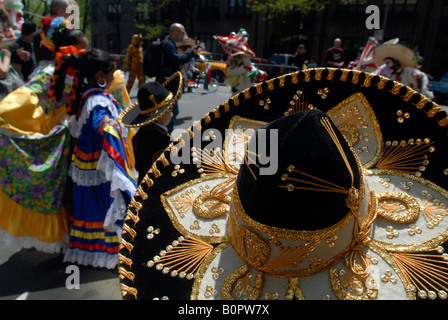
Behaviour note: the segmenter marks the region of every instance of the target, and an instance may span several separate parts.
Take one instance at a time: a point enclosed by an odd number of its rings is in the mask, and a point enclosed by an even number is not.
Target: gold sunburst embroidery
[[[308,103],[305,99],[302,91],[299,90],[293,97],[293,100],[290,101],[290,107],[286,113],[285,111],[285,116],[286,116],[298,113],[307,110],[314,109],[313,105]]]
[[[428,228],[432,229],[438,225],[448,214],[448,206],[435,199],[435,197],[424,190],[422,193],[423,197],[421,208],[421,211],[427,223]]]
[[[194,202],[196,198],[195,195],[195,191],[196,190],[192,189],[190,190],[185,192],[185,193],[171,199],[169,200],[173,203],[172,204],[182,218],[184,218],[189,209],[192,208]]]
[[[435,152],[434,142],[429,139],[411,139],[408,141],[400,141],[386,142],[385,147],[376,166],[376,168],[393,170],[404,173],[413,174],[420,176],[423,171],[425,171],[427,165],[429,165],[429,158],[431,154]]]
[[[198,171],[201,175],[203,177],[208,175],[217,174],[231,173],[235,175],[239,173],[234,169],[225,161],[226,157],[224,151],[219,149],[213,150],[192,148],[193,162],[197,163]]]
[[[213,249],[213,246],[209,244],[191,237],[186,237],[181,236],[170,245],[146,264],[150,268],[154,267],[165,274],[169,274],[173,277],[185,278],[191,281],[197,275],[204,261]]]
[[[428,253],[391,253],[392,258],[401,272],[407,284],[409,289],[417,293],[420,298],[424,299],[428,298],[433,299],[439,298],[443,299],[447,299],[448,283],[448,254],[432,254]],[[439,247],[431,252],[439,253],[443,252],[443,248]]]

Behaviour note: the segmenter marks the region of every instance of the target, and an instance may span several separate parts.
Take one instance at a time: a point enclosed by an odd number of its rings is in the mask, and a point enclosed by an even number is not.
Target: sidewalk
[[[121,295],[117,269],[111,270],[89,267],[79,266],[79,289],[68,290],[65,283],[72,273],[66,273],[66,269],[71,264],[63,263],[63,254],[46,254],[33,250],[23,249],[19,251],[10,250],[0,243],[0,300],[121,300]]]

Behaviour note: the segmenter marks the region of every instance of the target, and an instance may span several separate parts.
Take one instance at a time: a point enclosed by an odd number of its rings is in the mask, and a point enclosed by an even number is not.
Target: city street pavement
[[[28,249],[14,250],[8,248],[0,241],[0,300],[121,300],[117,269],[111,270],[79,266],[79,289],[67,289],[66,284],[67,279],[69,285],[73,283],[70,280],[73,272],[67,269],[70,265],[63,262],[63,254],[47,254]],[[230,93],[227,87],[221,86],[216,93],[208,93],[202,88],[195,89],[195,93],[184,93],[179,101],[180,111],[175,127],[185,129],[189,127],[196,121],[230,97]],[[137,89],[135,84],[130,94],[132,100],[136,102]]]

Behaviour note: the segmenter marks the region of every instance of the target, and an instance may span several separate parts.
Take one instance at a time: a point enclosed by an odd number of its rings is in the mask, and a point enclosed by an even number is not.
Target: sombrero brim
[[[6,39],[8,40],[4,40],[0,41],[0,49],[5,49],[10,47],[17,39]]]
[[[448,183],[446,178],[448,157],[443,151],[448,141],[447,129],[448,119],[446,112],[432,101],[408,87],[383,77],[352,70],[319,68],[306,70],[282,76],[256,85],[225,102],[207,114],[172,143],[153,165],[144,178],[129,208],[124,225],[120,253],[120,279],[122,295],[130,299],[161,299],[166,297],[172,300],[209,299],[219,297],[220,284],[227,279],[234,279],[233,285],[244,272],[238,272],[237,259],[228,246],[226,216],[220,215],[206,218],[207,212],[194,213],[192,206],[195,199],[218,183],[226,182],[230,176],[235,176],[236,169],[230,165],[225,167],[211,166],[215,173],[210,175],[207,167],[194,161],[195,153],[203,152],[212,141],[219,141],[219,134],[230,128],[256,128],[292,113],[311,108],[317,108],[329,113],[352,146],[366,170],[367,181],[376,189],[385,188],[388,183],[393,187],[393,191],[404,191],[413,184],[416,188],[409,194],[423,202],[422,185],[443,204],[439,209],[443,211]],[[425,226],[425,218],[421,215],[414,229],[409,224],[397,226],[396,222],[379,220],[374,232],[379,238],[369,246],[372,259],[382,259],[378,270],[385,271],[381,275],[390,275],[389,281],[401,281],[400,297],[412,298],[416,297],[409,288],[404,289],[404,275],[393,261],[394,254],[427,250],[431,246],[438,246],[446,240],[447,221],[443,221],[436,231]],[[178,245],[197,248],[204,256],[196,279],[185,274],[175,273],[157,261]],[[411,147],[422,143],[414,143],[418,139],[429,139],[432,150],[425,149],[423,162],[417,161],[407,174],[399,162],[382,161],[386,147]],[[306,286],[317,281],[328,283],[328,273],[318,273],[311,281],[306,277],[288,283],[288,278],[282,278],[282,286],[277,286],[276,279],[267,278],[265,283],[274,285],[269,293],[272,297],[278,288],[289,288],[295,298],[300,298],[300,286],[306,291]],[[247,137],[235,136],[226,139],[225,143],[244,142]],[[425,235],[414,238],[407,231],[412,228],[416,233],[424,227]],[[175,157],[186,152],[188,163],[174,162]],[[339,277],[334,274],[336,287],[342,288]],[[192,155],[193,141],[199,138],[201,146],[195,146]],[[394,238],[394,230],[398,231],[402,238]],[[395,245],[388,242],[390,236],[395,239]],[[228,199],[222,198],[223,203],[229,206]],[[232,253],[223,257],[220,252]],[[341,267],[336,263],[335,267],[338,271]],[[255,272],[251,280],[257,280]],[[410,159],[403,157],[404,164]]]
[[[242,45],[239,46],[232,43],[232,39],[233,40],[237,39],[231,36],[214,36],[215,40],[216,40],[223,46],[235,52],[235,54],[243,54],[251,57],[255,55],[254,51],[251,50],[248,46]]]
[[[162,117],[171,110],[176,102],[180,98],[182,91],[182,75],[180,72],[176,72],[167,80],[162,84],[168,91],[172,93],[172,98],[164,105],[149,116],[141,114],[141,109],[138,101],[126,109],[119,115],[118,120],[121,123],[125,126],[131,128],[136,128],[145,126],[151,123],[156,121]]]
[[[402,45],[396,44],[391,45],[385,45],[375,48],[373,59],[373,63],[378,66],[381,66],[386,58],[393,58],[399,61],[403,67],[409,67],[416,68],[418,63],[417,57],[414,52],[410,49]]]
[[[188,41],[178,42],[177,41],[176,46],[177,48],[184,47],[194,47],[196,45],[196,41],[193,39],[189,39]]]

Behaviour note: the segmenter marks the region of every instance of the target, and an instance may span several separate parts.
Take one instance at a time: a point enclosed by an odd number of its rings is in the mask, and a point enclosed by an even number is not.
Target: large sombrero
[[[294,299],[391,300],[425,298],[446,298],[448,269],[443,246],[448,239],[447,158],[446,154],[448,117],[445,111],[426,97],[403,85],[383,77],[352,70],[318,68],[286,75],[255,85],[217,107],[186,131],[166,149],[145,176],[127,212],[119,255],[119,270],[122,295],[127,299],[213,300],[218,299]]]
[[[176,72],[167,80],[162,84],[155,81],[149,82],[140,87],[137,94],[138,101],[123,111],[118,117],[118,121],[128,128],[135,128],[145,126],[156,121],[164,115],[165,113],[170,111],[180,96],[182,91],[182,75],[180,72]]]
[[[409,67],[416,68],[418,64],[418,60],[416,54],[409,48],[400,44],[386,43],[375,48],[373,59],[373,63],[378,66],[382,65],[384,60],[388,58],[392,58],[399,61],[402,67]]]

